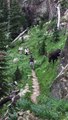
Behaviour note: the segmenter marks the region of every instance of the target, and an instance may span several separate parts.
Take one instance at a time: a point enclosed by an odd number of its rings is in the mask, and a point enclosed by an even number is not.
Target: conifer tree
[[[59,40],[59,29],[58,31],[57,27],[54,28],[53,36],[53,40],[54,42],[58,42]]]
[[[14,79],[13,77],[14,81],[19,81],[22,77],[21,71],[20,70],[18,66],[17,67],[17,68],[14,74]]]
[[[6,93],[8,89],[7,75],[6,73],[7,67],[6,54],[6,41],[5,36],[1,28],[0,30],[0,97],[1,97],[6,94]]]
[[[39,54],[42,55],[46,55],[47,54],[45,41],[44,39],[43,41],[39,43]]]
[[[4,0],[1,0],[0,3],[0,28],[2,28],[5,32],[7,30],[8,18],[7,20],[8,13],[7,6]]]
[[[14,0],[11,5],[10,12],[10,30],[11,38],[14,39],[17,37],[17,34],[18,36],[21,31],[21,27],[23,27],[23,23],[25,19],[23,15],[22,14],[21,10],[17,1],[15,0]]]
[[[5,18],[3,10],[3,6],[1,5],[3,5],[1,0],[0,7],[0,98],[4,96],[7,92],[8,88],[7,76],[6,72],[7,68],[6,53],[6,46],[7,42],[5,34],[5,29],[6,31],[5,27],[6,29],[5,23],[5,19],[3,18]]]
[[[61,3],[62,12],[66,10],[67,8],[68,10],[68,0],[62,0]]]

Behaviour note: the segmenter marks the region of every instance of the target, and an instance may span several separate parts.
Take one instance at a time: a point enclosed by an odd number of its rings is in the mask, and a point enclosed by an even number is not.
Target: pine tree
[[[62,12],[66,10],[67,8],[68,10],[68,0],[62,0],[61,3]]]
[[[42,55],[46,55],[47,54],[45,41],[44,39],[43,41],[39,43],[39,54]]]
[[[14,0],[11,5],[10,12],[10,30],[11,38],[14,39],[18,36],[21,31],[21,27],[23,27],[24,20],[25,20],[24,16],[23,16],[20,8],[18,2],[15,1],[17,0]]]
[[[7,6],[5,2],[6,1],[1,0],[0,3],[0,28],[4,30],[5,32],[7,29],[8,20],[7,17],[8,15]]]
[[[3,6],[3,1],[1,1],[0,4],[0,97],[2,97],[7,93],[8,89],[7,75],[6,73],[7,67],[6,54],[6,50],[7,40],[5,34],[6,27],[5,24],[5,20],[6,20],[4,15]]]
[[[3,32],[1,28],[0,31],[0,97],[1,97],[6,94],[6,93],[8,89],[7,75],[6,73],[7,67],[6,54],[6,40]]]
[[[14,81],[19,81],[22,77],[21,71],[20,70],[18,66],[17,67],[17,68],[14,74],[14,78],[13,76]]]
[[[59,29],[58,31],[57,27],[54,28],[53,36],[53,40],[54,42],[58,42],[59,40]]]

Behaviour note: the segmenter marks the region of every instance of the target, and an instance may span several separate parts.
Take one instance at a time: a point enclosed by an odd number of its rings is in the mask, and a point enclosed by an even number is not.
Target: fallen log
[[[20,90],[15,91],[14,90],[11,94],[4,98],[0,100],[0,108],[5,104],[10,101],[12,105],[14,105],[15,106],[18,99],[19,99],[23,96],[28,92],[30,92],[28,84],[26,84],[25,88],[19,91]]]
[[[19,93],[19,90],[15,90],[17,91],[14,91],[9,95],[5,97],[0,100],[0,108],[5,104],[10,101],[12,101],[13,97]]]
[[[8,96],[6,97],[1,100],[0,101],[0,108],[6,103],[12,99]]]
[[[28,28],[21,33],[13,40],[11,44],[13,44],[15,42],[23,35],[28,31]]]

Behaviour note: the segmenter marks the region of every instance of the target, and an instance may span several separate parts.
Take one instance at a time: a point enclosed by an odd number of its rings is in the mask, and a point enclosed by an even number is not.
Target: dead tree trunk
[[[0,107],[1,107],[6,103],[11,100],[9,96],[6,97],[1,100],[0,101]]]
[[[18,99],[19,99],[23,96],[28,92],[30,92],[29,88],[30,87],[26,84],[25,88],[20,91],[19,90],[15,91],[14,90],[11,94],[4,98],[0,100],[0,108],[9,101],[11,101],[11,104],[15,105]]]
[[[15,43],[16,41],[28,31],[28,28],[21,33],[13,40],[11,44]]]
[[[0,100],[0,107],[1,107],[5,104],[10,101],[12,101],[13,97],[17,95],[19,92],[19,90],[15,91],[14,90],[11,94]]]
[[[57,26],[58,30],[60,27],[60,3],[58,3],[57,8],[57,13],[58,17]]]

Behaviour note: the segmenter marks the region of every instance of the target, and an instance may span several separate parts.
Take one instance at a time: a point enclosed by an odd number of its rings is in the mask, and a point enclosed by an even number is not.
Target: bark
[[[18,97],[17,96],[17,95],[19,92],[19,90],[15,91],[14,90],[11,94],[0,100],[0,108],[5,104],[10,101],[16,102],[14,101],[13,100],[14,96]]]
[[[11,94],[4,98],[0,100],[0,108],[9,101],[10,101],[13,106],[15,106],[18,99],[19,99],[23,96],[28,92],[30,92],[29,88],[30,87],[26,84],[25,88],[20,91],[19,90],[15,91],[14,90]]]
[[[57,12],[58,16],[57,27],[59,30],[60,26],[60,2],[57,7]]]
[[[27,32],[28,28],[21,33],[13,40],[11,44],[15,43],[17,40]]]
[[[11,96],[8,96],[6,97],[1,100],[0,101],[0,108],[7,102],[11,100],[10,97]]]

